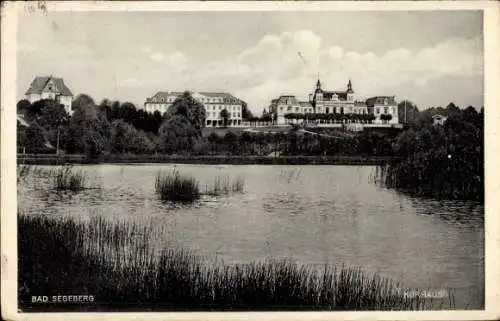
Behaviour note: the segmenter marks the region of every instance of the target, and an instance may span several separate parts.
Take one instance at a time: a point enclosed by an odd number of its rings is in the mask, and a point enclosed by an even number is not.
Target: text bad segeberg
[[[90,303],[94,302],[95,299],[93,295],[54,295],[52,296],[32,296],[31,298],[31,302],[34,303]]]

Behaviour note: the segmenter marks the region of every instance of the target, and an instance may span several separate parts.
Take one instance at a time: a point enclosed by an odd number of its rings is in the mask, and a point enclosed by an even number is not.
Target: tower
[[[352,88],[352,84],[350,78],[347,85],[347,93],[354,93],[353,89]]]
[[[321,88],[321,83],[318,75],[318,79],[316,85],[316,89],[313,95],[311,103],[314,109],[315,114],[316,113],[321,111],[323,104],[323,91]]]
[[[352,88],[352,83],[350,79],[349,80],[347,86],[347,100],[349,101],[353,101],[354,99],[354,92]]]

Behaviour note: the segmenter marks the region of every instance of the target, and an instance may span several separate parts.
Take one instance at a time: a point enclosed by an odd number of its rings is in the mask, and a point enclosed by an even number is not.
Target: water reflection
[[[178,205],[159,201],[154,192],[154,177],[159,170],[171,170],[175,166],[167,164],[153,165],[112,165],[84,166],[98,188],[85,190],[77,194],[56,194],[50,188],[50,179],[41,177],[19,184],[18,202],[20,210],[28,214],[70,215],[83,220],[95,214],[118,220],[131,220],[153,225],[161,232],[155,233],[156,247],[169,246],[189,247],[210,260],[223,260],[227,263],[272,258],[289,257],[309,264],[342,263],[389,276],[409,287],[430,288],[453,288],[456,292],[457,306],[479,308],[484,304],[484,205],[460,201],[446,202],[414,198],[373,183],[376,167],[336,166],[224,166],[178,165],[178,169],[195,177],[203,184],[222,174],[232,177],[243,177],[246,181],[245,193],[223,197],[205,197],[191,205]]]

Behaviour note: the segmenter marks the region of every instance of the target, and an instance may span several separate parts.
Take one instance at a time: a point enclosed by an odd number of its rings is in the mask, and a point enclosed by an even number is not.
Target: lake
[[[68,194],[60,195],[50,190],[49,179],[31,177],[18,185],[18,207],[26,214],[67,215],[84,219],[94,215],[102,215],[110,219],[134,220],[159,227],[163,232],[157,239],[159,245],[181,246],[192,250],[210,260],[220,260],[226,263],[286,257],[295,259],[302,263],[322,265],[326,263],[360,267],[367,272],[377,272],[402,283],[405,287],[433,290],[450,289],[454,291],[456,308],[482,309],[484,305],[484,206],[473,202],[457,201],[442,202],[434,200],[415,198],[382,187],[372,182],[377,168],[369,166],[273,166],[251,165],[237,166],[149,164],[79,166],[89,174],[89,183],[93,188],[74,195]],[[221,197],[206,197],[191,206],[174,206],[160,202],[154,192],[155,177],[159,170],[170,170],[174,167],[197,178],[203,186],[217,175],[228,175],[233,178],[240,177],[245,180],[245,193]]]

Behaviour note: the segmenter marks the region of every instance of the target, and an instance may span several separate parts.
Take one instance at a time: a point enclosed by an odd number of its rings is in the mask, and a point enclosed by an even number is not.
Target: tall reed
[[[76,170],[70,165],[66,166],[63,166],[53,171],[54,188],[59,191],[67,190],[76,192],[81,190],[85,188],[85,184],[87,179],[86,173],[81,170]]]
[[[192,202],[200,198],[199,184],[195,178],[181,174],[176,168],[170,172],[166,173],[162,172],[158,172],[155,179],[155,190],[161,200],[175,202],[180,202],[187,203]]]
[[[162,310],[262,310],[414,310],[431,308],[427,299],[404,296],[401,285],[377,274],[369,275],[358,269],[325,265],[322,269],[309,265],[303,265],[291,260],[269,260],[232,265],[208,263],[188,250],[173,248],[155,249],[151,242],[154,226],[140,226],[136,223],[123,221],[118,224],[99,218],[84,222],[65,218],[54,219],[43,216],[18,215],[19,239],[19,300],[22,308],[28,310],[32,307],[31,296],[65,293],[91,294],[95,296],[100,310],[127,309],[132,302],[136,311],[147,309]]]
[[[234,193],[244,193],[245,181],[240,177],[232,179],[228,176],[217,175],[211,184],[206,184],[204,194],[212,196],[219,196],[228,195]]]

